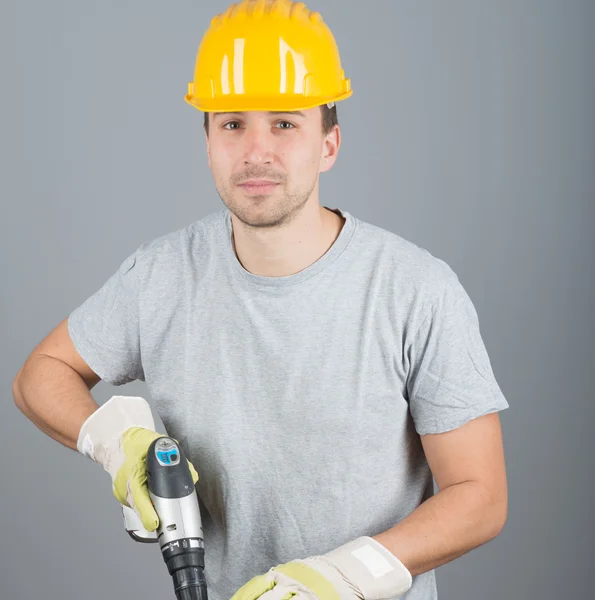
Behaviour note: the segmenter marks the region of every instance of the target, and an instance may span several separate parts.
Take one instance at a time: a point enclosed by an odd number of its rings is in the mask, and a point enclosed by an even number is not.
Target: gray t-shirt
[[[198,491],[205,538],[205,568],[210,600],[228,600],[244,583],[279,563],[324,553],[362,535],[374,535],[392,527],[433,494],[433,480],[418,435],[450,431],[479,416],[509,407],[496,381],[480,332],[476,310],[452,269],[446,263],[398,235],[365,222],[340,209],[333,209],[347,219],[333,245],[318,261],[293,276],[261,277],[244,270],[231,245],[231,216],[227,208],[144,244],[129,256],[102,287],[69,315],[69,332],[80,355],[101,378],[114,386],[141,379],[169,434],[179,441],[199,473]],[[437,596],[434,570],[415,577],[405,600],[435,600]]]

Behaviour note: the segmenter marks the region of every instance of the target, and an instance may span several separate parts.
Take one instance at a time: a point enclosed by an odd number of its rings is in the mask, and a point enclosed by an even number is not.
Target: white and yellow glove
[[[153,440],[164,435],[155,431],[155,425],[150,406],[142,397],[124,396],[114,396],[99,408],[82,424],[77,443],[78,451],[101,465],[111,475],[114,496],[123,505],[132,508],[140,519],[144,528],[150,532],[155,532],[160,522],[151,501],[147,488],[146,459],[148,449]],[[193,465],[188,462],[195,485],[199,477]]]
[[[412,584],[412,576],[403,563],[381,544],[371,537],[363,536],[340,547],[326,554],[292,561],[272,568],[265,574],[254,577],[238,590],[230,600],[304,600],[386,600],[399,597],[409,590]]]

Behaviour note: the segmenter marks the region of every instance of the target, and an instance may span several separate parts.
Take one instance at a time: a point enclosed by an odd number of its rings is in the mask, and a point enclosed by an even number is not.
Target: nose
[[[269,129],[268,125],[255,124],[246,127],[243,139],[245,147],[244,150],[244,162],[246,165],[269,164],[273,162],[273,137]]]

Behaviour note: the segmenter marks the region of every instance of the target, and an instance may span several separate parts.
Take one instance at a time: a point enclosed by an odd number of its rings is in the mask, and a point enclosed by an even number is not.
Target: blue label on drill
[[[166,451],[160,450],[157,451],[157,456],[160,462],[164,464],[168,465],[177,460],[178,456],[177,449],[164,450]]]

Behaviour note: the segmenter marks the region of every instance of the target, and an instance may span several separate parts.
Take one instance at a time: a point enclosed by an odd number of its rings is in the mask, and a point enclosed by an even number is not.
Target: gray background
[[[322,202],[394,231],[450,263],[475,303],[495,374],[512,407],[502,415],[510,490],[509,519],[498,539],[437,570],[440,600],[590,598],[594,494],[591,428],[594,415],[592,387],[595,291],[593,283],[595,159],[595,3],[587,0],[409,1],[311,0],[309,8],[320,10],[335,34],[355,94],[338,108],[344,141],[337,165],[322,177]],[[0,327],[1,436],[0,597],[15,600],[79,598],[90,600],[172,598],[171,582],[156,546],[136,544],[125,534],[108,476],[101,468],[42,434],[12,404],[11,381],[31,349],[67,314],[100,286],[137,245],[222,208],[206,164],[201,114],[183,102],[199,42],[212,16],[228,5],[223,1],[197,2],[34,0],[1,4],[0,23],[1,110]],[[92,392],[100,403],[115,393],[146,395],[143,383],[114,388],[102,383]]]

